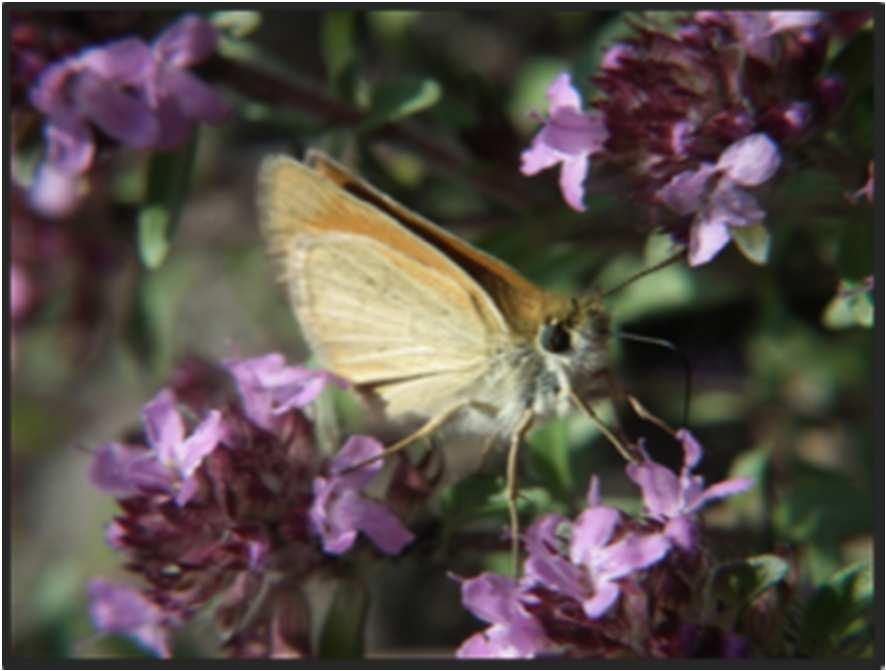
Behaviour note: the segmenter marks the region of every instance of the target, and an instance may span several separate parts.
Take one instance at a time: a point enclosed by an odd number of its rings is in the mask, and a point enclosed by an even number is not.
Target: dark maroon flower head
[[[127,442],[112,442],[96,450],[89,474],[94,485],[116,497],[121,510],[107,530],[108,543],[124,555],[127,568],[140,575],[146,585],[137,597],[151,604],[147,611],[148,631],[142,619],[127,630],[124,620],[110,616],[96,619],[97,626],[105,631],[131,634],[142,641],[150,633],[149,647],[162,652],[154,630],[184,623],[215,598],[220,599],[216,617],[223,644],[231,654],[256,656],[306,654],[310,620],[300,588],[312,572],[330,564],[324,553],[339,555],[351,549],[361,532],[384,554],[398,554],[413,537],[385,505],[362,492],[380,470],[381,462],[360,466],[361,460],[381,452],[381,446],[369,437],[353,436],[330,464],[315,444],[313,425],[304,411],[328,382],[341,382],[327,373],[289,365],[279,353],[224,363],[228,375],[192,361],[173,376],[176,387],[163,389],[142,409],[143,433]]]
[[[742,637],[704,618],[712,614],[703,608],[704,586],[713,565],[703,548],[696,513],[710,501],[742,492],[751,484],[747,479],[728,480],[706,488],[701,478],[690,473],[701,457],[701,447],[685,429],[679,433],[685,451],[685,463],[680,475],[649,459],[629,469],[629,475],[641,489],[646,510],[645,518],[633,518],[600,502],[596,477],[591,480],[587,509],[573,521],[552,513],[541,517],[525,532],[524,545],[527,556],[520,581],[488,573],[461,582],[464,607],[491,626],[467,639],[458,650],[459,657],[519,657],[560,656],[581,658],[664,657],[704,656],[712,650],[699,642],[702,636],[723,642],[717,656],[740,656]]]
[[[582,210],[586,175],[591,154],[596,165],[609,166],[628,177],[638,197],[656,207],[654,220],[665,225],[677,241],[690,245],[690,264],[697,265],[710,261],[732,238],[738,228],[759,226],[766,213],[747,189],[758,189],[775,177],[783,152],[823,127],[840,107],[846,92],[840,80],[822,72],[831,38],[845,33],[848,12],[786,11],[700,11],[682,22],[673,34],[652,26],[637,26],[633,37],[613,45],[603,56],[599,74],[592,80],[599,94],[584,107],[567,74],[560,75],[549,88],[550,117],[523,157],[522,173],[529,175],[560,163],[563,198],[573,209]],[[756,154],[762,166],[743,180],[734,173],[737,161],[752,167]]]

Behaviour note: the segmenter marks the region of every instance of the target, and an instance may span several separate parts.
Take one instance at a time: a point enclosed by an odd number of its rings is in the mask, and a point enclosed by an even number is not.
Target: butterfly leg
[[[471,403],[469,402],[461,402],[433,417],[413,433],[385,448],[383,452],[373,457],[364,460],[346,469],[343,473],[349,473],[378,460],[384,460],[388,458],[424,437],[432,433],[436,430],[457,412]]]
[[[655,425],[672,436],[676,436],[676,431],[663,420],[655,415],[650,411],[635,397],[629,394],[625,398],[638,417]]]
[[[506,489],[511,531],[511,549],[512,563],[515,577],[519,577],[519,521],[517,505],[518,485],[517,458],[520,444],[534,422],[535,414],[531,409],[527,409],[523,414],[512,434],[507,460],[507,480]]]
[[[637,462],[641,461],[640,455],[636,454],[636,450],[632,449],[626,441],[623,441],[615,435],[597,415],[588,403],[581,398],[578,394],[572,391],[571,396],[573,401],[591,420],[624,458],[630,462]]]

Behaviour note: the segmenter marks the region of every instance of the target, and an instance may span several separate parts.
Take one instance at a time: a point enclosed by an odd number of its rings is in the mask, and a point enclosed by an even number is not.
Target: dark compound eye
[[[568,351],[571,347],[571,340],[570,333],[565,329],[561,323],[553,323],[544,325],[540,334],[540,344],[546,350],[552,353],[562,353]]]

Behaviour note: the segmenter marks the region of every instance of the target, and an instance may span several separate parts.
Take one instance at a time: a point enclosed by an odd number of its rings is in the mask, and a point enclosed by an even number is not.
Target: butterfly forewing
[[[424,395],[410,400],[415,411],[437,405],[432,399],[454,392],[451,376],[470,372],[473,377],[488,363],[491,353],[507,336],[506,324],[491,298],[464,272],[432,246],[406,230],[383,211],[348,194],[332,180],[286,157],[274,157],[263,163],[259,183],[263,230],[273,254],[278,257],[302,329],[313,350],[327,367],[356,384],[370,387],[385,399],[403,398],[407,389]],[[387,409],[392,415],[409,402],[394,403]]]

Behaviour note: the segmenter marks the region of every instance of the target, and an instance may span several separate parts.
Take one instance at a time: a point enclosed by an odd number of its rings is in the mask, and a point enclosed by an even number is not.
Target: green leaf
[[[732,608],[739,610],[750,604],[765,592],[784,580],[789,573],[789,566],[786,561],[774,555],[760,555],[740,561],[721,565],[715,571],[713,579],[713,588],[715,595],[724,601]]]
[[[837,294],[828,304],[822,314],[822,321],[825,326],[834,329],[843,329],[858,326],[872,328],[874,323],[874,307],[872,293],[864,282],[855,282],[843,280]]]
[[[341,581],[336,591],[326,616],[318,642],[317,655],[322,658],[351,659],[362,657],[364,648],[364,638],[366,621],[369,607],[369,596],[367,588],[362,582],[355,579]]]
[[[181,298],[187,276],[183,267],[177,268],[171,264],[160,271],[148,273],[142,273],[128,319],[126,328],[127,334],[126,343],[139,364],[151,371],[162,371],[171,363],[172,340],[175,324],[174,320],[178,302]]]
[[[216,29],[235,38],[242,38],[258,29],[261,24],[262,17],[260,12],[244,10],[222,10],[214,12],[210,15],[210,21]]]
[[[173,152],[158,152],[152,156],[148,168],[147,191],[144,205],[140,209],[137,216],[139,255],[146,267],[153,270],[159,268],[167,258],[170,247],[170,241],[175,231],[184,201],[189,191],[197,143],[196,130],[191,140],[180,150]]]
[[[799,632],[799,645],[802,652],[811,657],[838,656],[863,656],[873,636],[872,626],[873,584],[873,575],[871,563],[866,561],[856,563],[837,572],[818,588],[804,607]]]
[[[762,224],[752,225],[754,226],[742,227],[732,227],[731,232],[732,238],[740,252],[750,261],[758,265],[765,265],[768,261],[771,243],[770,235],[768,229]]]
[[[153,270],[158,268],[164,261],[170,248],[169,240],[170,214],[166,207],[158,205],[142,208],[138,213],[138,245],[140,257],[145,266]]]
[[[442,93],[440,84],[433,79],[425,78],[423,79],[406,79],[382,84],[373,91],[371,101],[370,112],[357,129],[364,132],[404,118],[430,108],[440,100]]]
[[[481,518],[504,514],[506,510],[506,504],[500,497],[502,489],[501,478],[496,475],[482,473],[478,473],[459,481],[442,492],[440,502],[442,515],[451,530],[470,522]]]
[[[321,31],[321,44],[329,82],[337,92],[347,98],[346,83],[347,73],[352,71],[358,57],[356,33],[355,13],[346,11],[332,11],[324,15]]]

